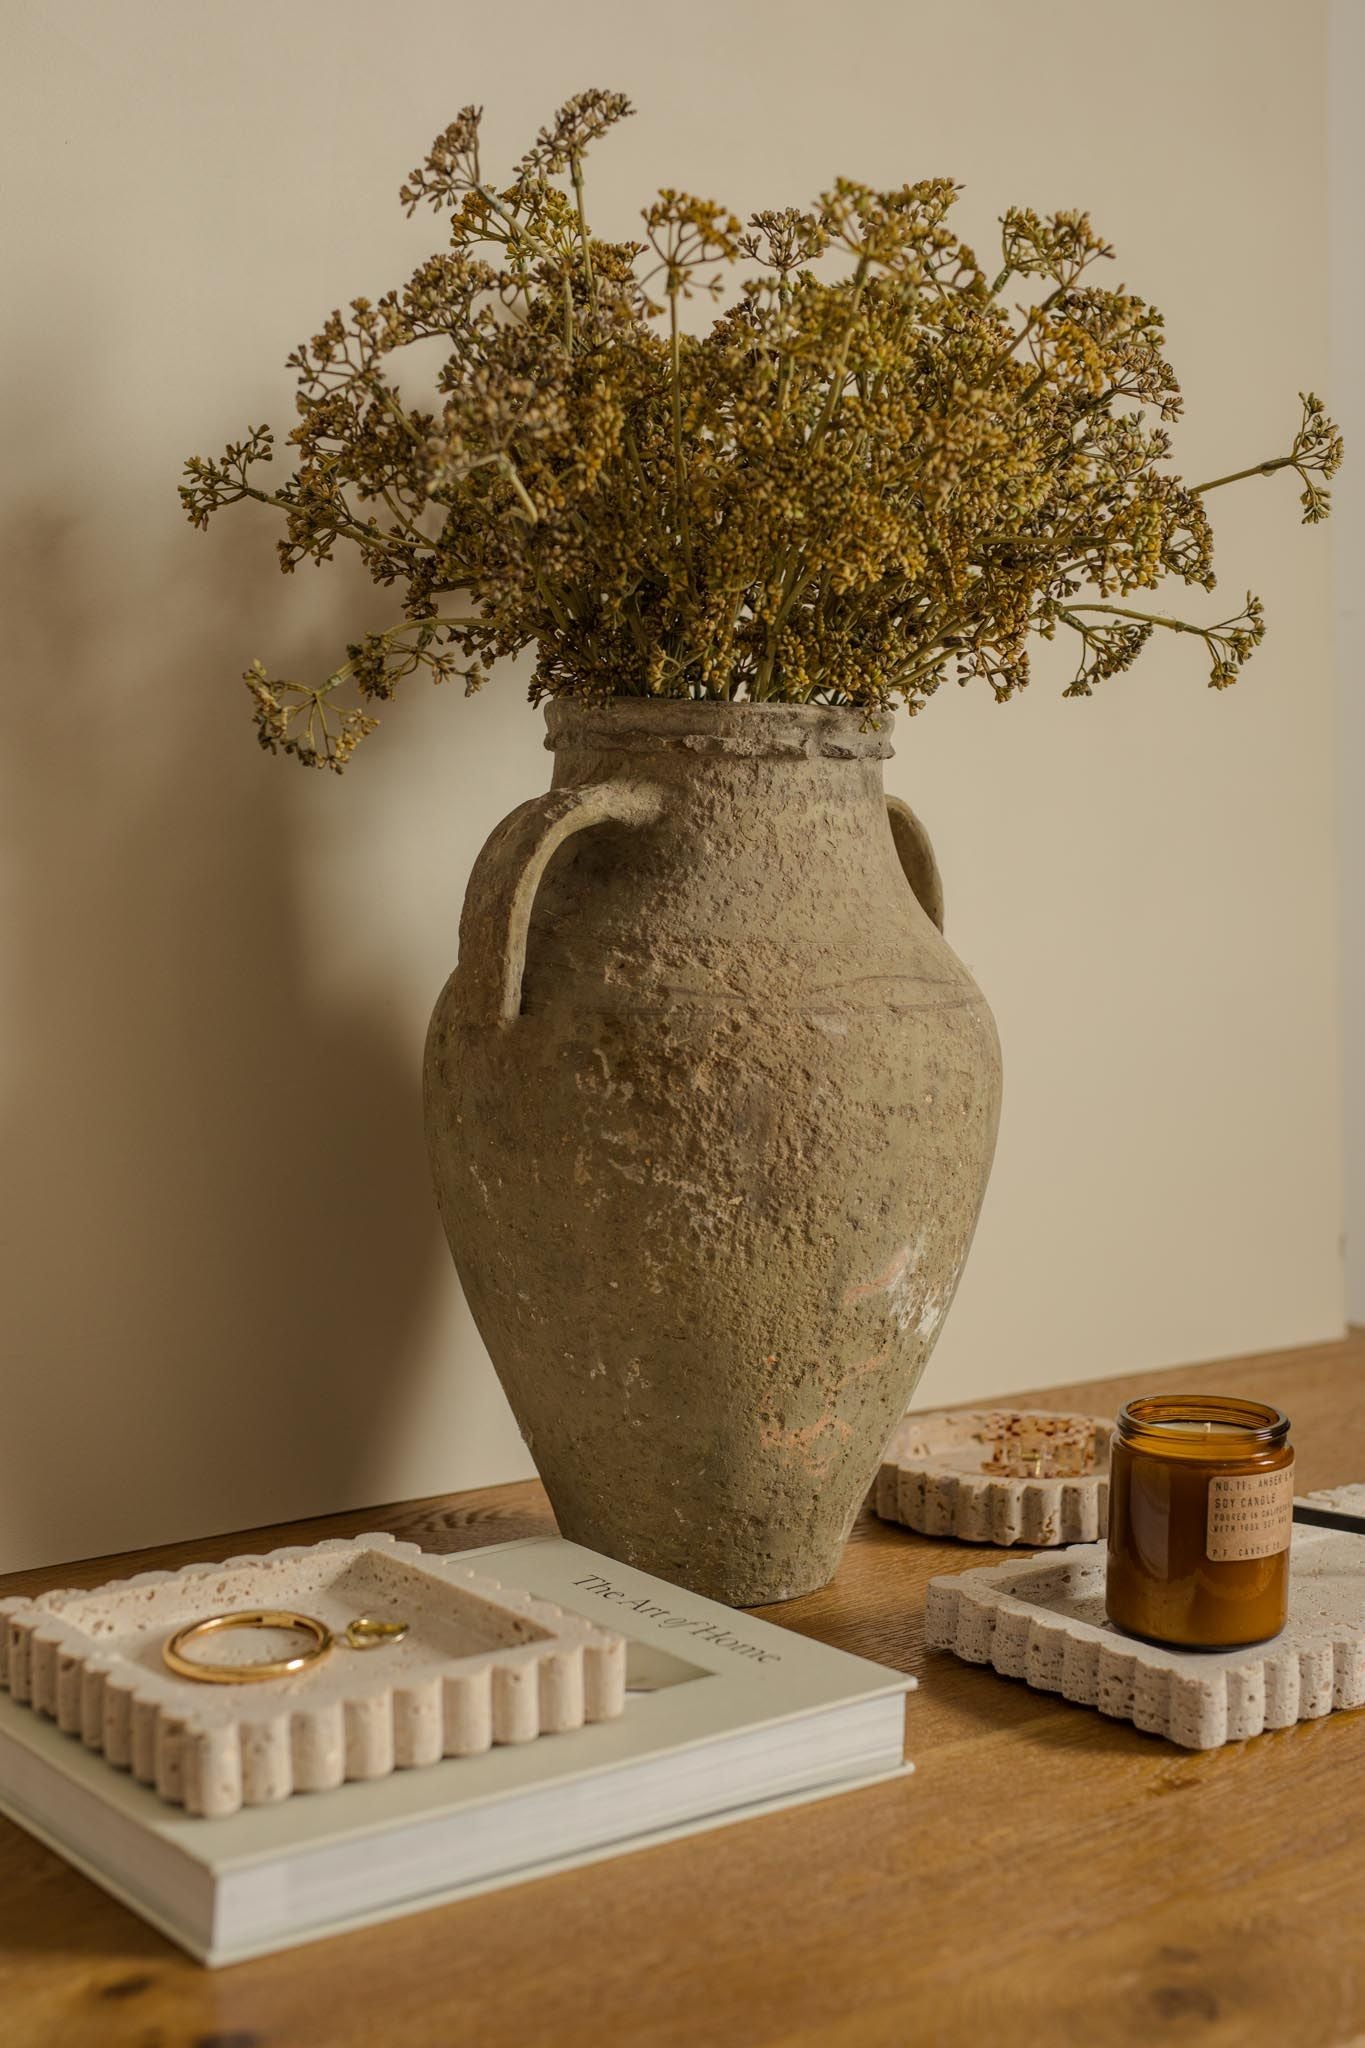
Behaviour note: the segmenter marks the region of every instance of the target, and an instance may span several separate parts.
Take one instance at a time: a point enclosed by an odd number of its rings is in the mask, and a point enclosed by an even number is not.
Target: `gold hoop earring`
[[[335,1639],[331,1630],[316,1618],[291,1611],[251,1610],[212,1616],[181,1628],[163,1645],[163,1662],[176,1675],[200,1682],[222,1684],[254,1683],[293,1675],[319,1664],[331,1653]],[[313,1638],[309,1646],[293,1656],[245,1664],[217,1664],[187,1657],[182,1653],[191,1642],[220,1632],[248,1627],[289,1629],[304,1632]]]

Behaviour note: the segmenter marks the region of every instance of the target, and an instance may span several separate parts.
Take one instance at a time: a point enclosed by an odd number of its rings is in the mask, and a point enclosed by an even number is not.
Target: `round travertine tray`
[[[876,1514],[921,1533],[980,1543],[1045,1547],[1095,1540],[1106,1531],[1109,1453],[1113,1424],[1106,1419],[1070,1412],[998,1408],[908,1414],[898,1427],[884,1455],[872,1499]]]

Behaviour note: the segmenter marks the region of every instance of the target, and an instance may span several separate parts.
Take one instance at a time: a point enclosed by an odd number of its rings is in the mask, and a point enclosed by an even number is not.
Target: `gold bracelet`
[[[215,1615],[180,1628],[163,1646],[163,1662],[177,1675],[198,1681],[221,1684],[253,1683],[292,1675],[323,1662],[335,1645],[332,1630],[313,1617],[289,1611],[250,1610]],[[227,1630],[249,1627],[302,1630],[313,1638],[311,1645],[294,1656],[247,1664],[216,1664],[184,1657],[183,1648],[196,1639]]]

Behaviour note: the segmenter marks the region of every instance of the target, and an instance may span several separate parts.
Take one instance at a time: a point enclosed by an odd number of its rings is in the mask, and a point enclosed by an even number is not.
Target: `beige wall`
[[[983,243],[1004,204],[1089,205],[1122,254],[1115,274],[1162,303],[1191,408],[1181,452],[1193,476],[1276,451],[1326,356],[1322,16],[1302,0],[1151,0],[1141,16],[1091,0],[858,0],[475,6],[456,0],[280,7],[275,0],[8,0],[4,31],[6,190],[3,814],[4,1373],[0,1423],[0,1567],[516,1476],[530,1469],[450,1271],[426,1190],[416,1077],[427,1010],[451,963],[464,875],[487,830],[547,774],[538,725],[513,674],[471,705],[416,685],[341,784],[256,753],[237,674],[258,651],[286,671],[319,666],[354,629],[389,616],[344,573],[276,575],[268,515],[233,514],[206,537],[182,524],[173,492],[181,459],[260,419],[289,424],[285,352],[345,298],[398,282],[432,239],[395,204],[399,180],[460,103],[485,101],[492,157],[516,154],[563,95],[593,81],[629,90],[642,114],[598,153],[598,211],[621,230],[659,182],[721,195],[740,211],[812,193],[838,171],[889,183],[945,169],[968,183],[967,215]],[[928,1402],[1331,1336],[1342,1325],[1328,547],[1296,526],[1292,489],[1260,484],[1217,503],[1226,594],[1261,589],[1272,635],[1236,693],[1208,693],[1195,651],[1173,641],[1087,705],[1060,702],[1058,662],[1043,658],[1034,691],[1006,709],[949,690],[904,736],[890,779],[932,824],[949,888],[950,933],[994,1003],[1007,1056],[1007,1097],[996,1176],[959,1302],[920,1393]]]

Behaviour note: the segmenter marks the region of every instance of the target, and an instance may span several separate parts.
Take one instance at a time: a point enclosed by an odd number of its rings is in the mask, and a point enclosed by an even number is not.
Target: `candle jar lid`
[[[1288,1415],[1273,1405],[1243,1398],[1208,1395],[1164,1395],[1139,1398],[1124,1405],[1117,1418],[1118,1441],[1150,1456],[1210,1462],[1238,1462],[1277,1451],[1287,1442],[1290,1425]]]

